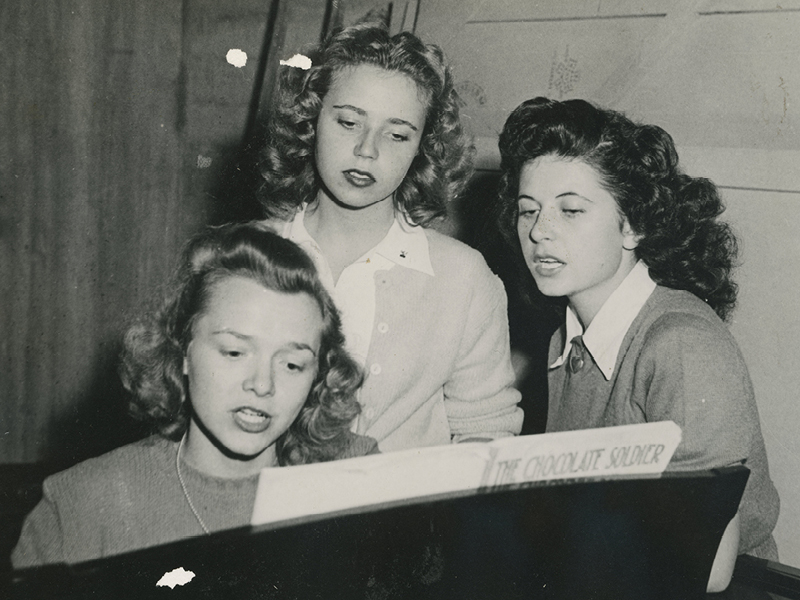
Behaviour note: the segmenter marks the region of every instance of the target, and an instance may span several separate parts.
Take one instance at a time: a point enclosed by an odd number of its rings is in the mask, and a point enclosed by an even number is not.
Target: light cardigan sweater
[[[744,461],[751,472],[739,509],[741,520],[740,552],[777,561],[777,548],[771,534],[778,519],[779,498],[769,474],[767,457],[752,386],[745,364],[735,340],[724,324],[709,306],[689,292],[657,286],[639,311],[623,338],[610,379],[606,379],[590,353],[586,352],[584,368],[573,374],[567,373],[567,363],[558,361],[567,343],[564,326],[552,337],[550,354],[549,393],[548,432],[672,420],[682,428],[682,439],[668,467],[672,471],[711,469]]]
[[[156,435],[86,461],[46,479],[43,486],[43,498],[25,520],[19,541],[12,555],[12,565],[16,568],[63,562],[75,563],[123,553],[204,534],[184,495],[176,471],[177,443]],[[194,505],[210,532],[248,526],[252,513],[259,476],[229,479],[205,475],[181,459],[181,475]],[[350,434],[350,443],[339,458],[350,458],[378,452],[374,439]]]
[[[524,414],[518,406],[520,395],[513,387],[514,375],[511,367],[506,294],[501,281],[491,272],[480,253],[462,243],[430,229],[425,229],[433,275],[399,265],[374,273],[376,304],[371,340],[365,363],[366,379],[358,398],[363,408],[357,423],[357,433],[376,438],[382,452],[456,442],[473,437],[494,438],[519,434]],[[266,222],[279,234],[286,234],[285,222]]]

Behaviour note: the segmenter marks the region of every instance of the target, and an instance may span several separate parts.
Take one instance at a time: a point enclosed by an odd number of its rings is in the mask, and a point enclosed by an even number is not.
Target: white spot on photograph
[[[247,61],[247,54],[243,51],[239,49],[230,49],[226,55],[226,59],[228,63],[238,68],[241,68],[245,66]]]
[[[182,567],[164,574],[157,583],[157,587],[163,587],[167,586],[173,589],[177,586],[181,586],[187,584],[195,577],[195,573],[186,570]]]
[[[300,54],[295,54],[289,59],[285,61],[280,59],[280,65],[292,67],[299,68],[303,70],[307,70],[311,68],[312,62],[310,58],[304,55]]]

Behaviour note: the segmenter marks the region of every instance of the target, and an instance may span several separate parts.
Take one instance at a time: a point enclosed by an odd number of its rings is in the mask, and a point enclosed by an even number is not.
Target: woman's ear
[[[631,251],[635,250],[638,246],[642,236],[634,232],[626,217],[623,221],[622,231],[623,239],[623,249]]]

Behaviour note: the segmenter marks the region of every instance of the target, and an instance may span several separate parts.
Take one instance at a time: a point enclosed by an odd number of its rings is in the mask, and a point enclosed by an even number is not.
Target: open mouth
[[[237,412],[241,418],[250,422],[260,422],[269,417],[267,414],[261,411],[249,407],[245,407],[238,410]]]
[[[546,256],[544,257],[534,257],[534,273],[540,276],[551,276],[557,274],[565,265],[565,263],[552,257]]]
[[[267,413],[251,407],[241,407],[232,412],[235,421],[240,428],[247,432],[254,433],[260,433],[268,428],[272,417]]]
[[[540,258],[536,258],[535,261],[536,265],[542,269],[547,270],[551,270],[559,267],[564,265],[565,263],[553,258],[549,257],[544,257]]]
[[[348,182],[357,187],[365,187],[375,183],[375,178],[371,173],[355,169],[351,169],[343,172],[344,177],[348,180]]]

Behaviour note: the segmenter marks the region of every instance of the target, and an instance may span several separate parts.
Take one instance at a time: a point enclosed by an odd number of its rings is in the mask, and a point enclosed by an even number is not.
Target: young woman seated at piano
[[[723,322],[735,305],[737,289],[730,276],[738,244],[728,225],[716,219],[725,208],[711,181],[683,174],[671,136],[658,126],[636,124],[618,112],[600,109],[582,100],[554,101],[538,98],[524,102],[510,115],[500,136],[502,163],[500,228],[519,252],[542,295],[567,299],[566,322],[552,337],[549,360],[549,402],[547,428],[549,432],[669,420],[681,426],[684,435],[669,467],[673,470],[709,469],[744,462],[751,472],[737,516],[729,525],[717,556],[709,589],[726,587],[738,552],[777,560],[777,549],[771,533],[777,521],[780,500],[771,480],[751,382],[737,344]]]
[[[134,415],[151,423],[158,434],[87,461],[45,480],[42,500],[27,518],[11,560],[15,568],[61,562],[74,563],[249,524],[260,470],[266,467],[302,464],[377,453],[375,440],[349,432],[349,426],[360,410],[354,395],[362,379],[360,369],[345,351],[338,313],[307,255],[296,245],[252,223],[212,228],[189,241],[173,289],[160,310],[128,330],[121,368],[123,384],[132,395],[130,409]]]

